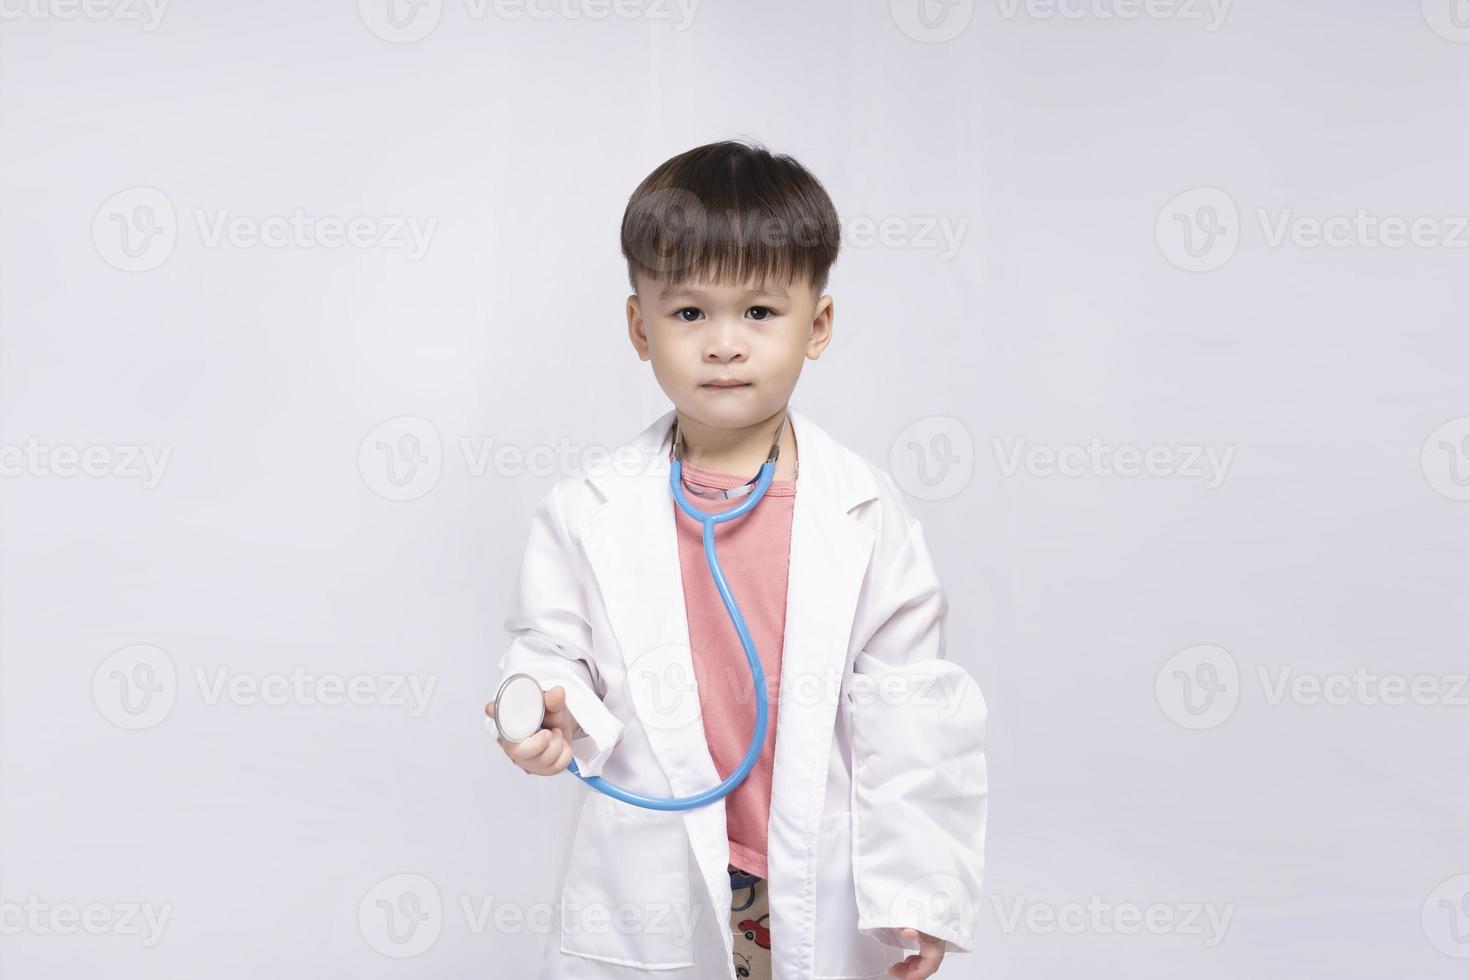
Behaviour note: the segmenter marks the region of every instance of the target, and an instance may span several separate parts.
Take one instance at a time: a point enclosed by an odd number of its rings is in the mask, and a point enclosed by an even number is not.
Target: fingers
[[[572,759],[570,736],[576,726],[576,721],[566,709],[566,690],[558,685],[544,692],[544,705],[546,713],[541,730],[520,742],[510,742],[496,738],[510,760],[528,773],[538,775],[554,775],[566,769]],[[493,699],[485,705],[485,714],[493,720],[495,703]]]
[[[532,771],[540,775],[553,775],[560,770],[556,767],[557,761],[567,747],[567,743],[560,732],[551,731],[545,748],[535,761],[535,767]]]
[[[546,748],[551,736],[556,734],[548,729],[541,729],[529,737],[517,742],[508,742],[503,739],[499,739],[503,749],[511,760],[523,768],[533,765],[535,761]]]
[[[914,954],[906,957],[889,968],[889,973],[901,980],[922,980],[933,975],[937,968],[937,964],[926,964],[921,956]]]
[[[944,955],[943,943],[910,927],[901,929],[904,940],[920,946],[920,953],[908,955],[890,967],[888,972],[901,980],[922,980],[933,975],[938,971]]]
[[[550,774],[556,774],[565,770],[571,762],[573,757],[573,752],[570,742],[562,740],[561,750],[551,767]]]
[[[577,721],[566,705],[566,693],[564,687],[556,686],[545,693],[545,716],[542,726],[560,730],[564,738],[569,739],[577,728]]]
[[[525,771],[537,775],[555,775],[567,767],[572,757],[571,745],[558,730],[544,728],[521,742],[508,743],[501,739],[502,746],[508,757]]]
[[[547,715],[543,720],[543,727],[556,730],[565,738],[569,740],[576,727],[576,721],[567,710],[561,710]]]

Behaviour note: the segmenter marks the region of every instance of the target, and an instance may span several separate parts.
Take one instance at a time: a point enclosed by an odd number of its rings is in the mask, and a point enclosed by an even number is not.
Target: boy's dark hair
[[[638,274],[667,280],[673,286],[700,279],[737,286],[751,281],[786,284],[803,279],[812,282],[818,296],[822,295],[839,248],[840,232],[837,213],[828,194],[817,179],[790,155],[774,155],[759,145],[727,140],[696,147],[669,159],[649,174],[631,195],[621,223],[621,247],[628,264],[630,285],[636,290]]]

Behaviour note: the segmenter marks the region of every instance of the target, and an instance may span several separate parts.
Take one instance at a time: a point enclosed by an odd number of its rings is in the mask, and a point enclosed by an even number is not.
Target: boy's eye
[[[675,318],[687,323],[694,322],[702,316],[702,311],[696,307],[685,307],[677,309],[673,314]],[[752,314],[752,318],[758,322],[762,322],[776,316],[775,311],[771,308],[763,306],[754,306],[746,310],[747,314]]]

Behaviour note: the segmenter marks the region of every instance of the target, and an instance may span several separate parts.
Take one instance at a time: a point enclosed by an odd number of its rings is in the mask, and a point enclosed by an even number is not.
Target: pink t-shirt
[[[794,502],[796,480],[773,481],[759,504],[743,517],[715,527],[716,549],[728,585],[740,608],[765,670],[769,715],[764,750],[746,779],[725,800],[731,865],[767,878],[767,841]],[[702,525],[672,502],[675,512],[682,578],[692,654],[706,737],[717,770],[722,779],[738,768],[754,731],[755,705],[749,666],[741,642],[712,578],[703,550]],[[704,469],[685,462],[681,470],[687,483],[704,489],[731,489],[750,478]],[[704,513],[730,510],[746,498],[708,499],[688,493],[689,501]]]

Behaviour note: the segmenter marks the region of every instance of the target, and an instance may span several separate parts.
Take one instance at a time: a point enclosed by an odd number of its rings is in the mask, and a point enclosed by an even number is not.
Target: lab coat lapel
[[[788,980],[811,976],[815,920],[816,832],[822,814],[837,702],[859,592],[873,543],[873,533],[849,515],[855,507],[876,497],[872,476],[862,462],[843,455],[831,437],[793,408],[790,413],[800,463],[794,509],[781,675],[781,701],[801,708],[778,715],[768,846],[770,903],[773,948],[784,951],[775,974]],[[673,501],[668,488],[668,438],[675,414],[670,410],[619,451],[612,466],[589,477],[607,499],[579,525],[580,536],[627,668],[628,697],[633,701],[653,751],[675,796],[696,793],[720,781],[703,732],[683,595]],[[686,824],[714,909],[729,908],[728,848],[724,806],[686,811]],[[661,795],[663,787],[652,780],[627,788]],[[721,929],[729,947],[729,929]]]
[[[872,478],[862,461],[840,454],[836,443],[809,420],[793,411],[800,463],[793,518],[787,606],[781,670],[781,701],[783,709],[778,722],[767,845],[771,872],[767,883],[772,949],[780,952],[773,960],[773,980],[804,980],[815,975],[814,950],[816,919],[817,834],[824,807],[837,704],[858,598],[873,545],[873,532],[849,515],[860,503],[877,497]]]
[[[707,777],[714,767],[703,745],[689,637],[672,500],[668,486],[667,430],[674,420],[670,411],[632,442],[635,454],[619,449],[623,462],[614,473],[592,477],[607,500],[582,521],[580,535],[626,668],[627,692],[675,795],[687,795],[710,785]],[[627,788],[661,796],[665,787],[650,779],[646,784]]]

